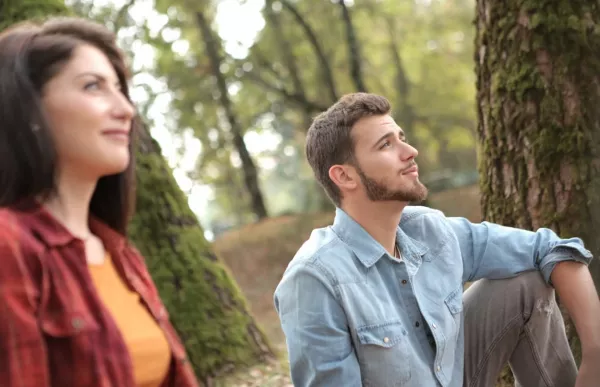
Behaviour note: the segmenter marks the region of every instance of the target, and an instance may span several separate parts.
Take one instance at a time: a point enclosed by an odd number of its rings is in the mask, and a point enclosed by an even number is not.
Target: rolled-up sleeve
[[[303,262],[288,269],[275,292],[274,301],[286,339],[292,380],[295,387],[346,387],[361,386],[360,368],[352,344],[345,313],[336,297],[335,288],[323,269],[314,263]]]
[[[561,239],[551,229],[541,228],[534,232],[516,228],[507,227],[492,223],[486,222],[475,224],[463,218],[447,218],[460,246],[464,269],[463,281],[467,282],[483,278],[495,279],[512,277],[526,271],[539,270],[547,283],[551,284],[550,277],[555,265],[562,261],[576,261],[588,265],[592,259],[592,254],[585,248],[581,239],[577,238]]]

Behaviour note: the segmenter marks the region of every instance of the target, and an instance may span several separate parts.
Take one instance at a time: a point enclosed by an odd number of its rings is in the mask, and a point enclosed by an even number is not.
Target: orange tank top
[[[116,270],[108,253],[105,260],[101,265],[88,264],[89,271],[102,300],[114,319],[123,337],[130,354],[133,364],[136,387],[157,387],[161,385],[165,378],[171,362],[171,353],[169,345],[161,329],[141,301],[139,295],[128,288]]]

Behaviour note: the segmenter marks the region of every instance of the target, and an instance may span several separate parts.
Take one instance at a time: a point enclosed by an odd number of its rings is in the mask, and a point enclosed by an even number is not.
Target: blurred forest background
[[[425,204],[443,210],[447,215],[489,220],[530,229],[545,225],[566,236],[579,235],[589,242],[598,223],[597,207],[599,113],[594,113],[600,101],[600,32],[597,1],[561,2],[501,0],[94,0],[0,0],[0,29],[22,19],[67,14],[92,18],[113,29],[132,62],[132,95],[147,125],[140,142],[138,212],[130,232],[143,253],[173,320],[183,338],[198,376],[206,385],[291,386],[287,375],[284,340],[272,302],[273,291],[291,257],[313,228],[331,223],[333,208],[315,182],[304,156],[304,138],[312,118],[347,92],[365,91],[386,95],[394,106],[393,116],[419,151],[421,177],[432,193]]]

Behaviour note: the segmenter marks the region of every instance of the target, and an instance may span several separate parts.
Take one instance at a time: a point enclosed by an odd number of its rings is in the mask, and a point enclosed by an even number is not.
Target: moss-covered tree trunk
[[[580,236],[595,256],[600,254],[600,171],[600,108],[600,11],[598,0],[477,0],[476,15],[477,31],[475,53],[477,79],[479,166],[483,213],[486,220],[527,229],[550,227],[563,237]],[[600,288],[600,263],[598,259],[590,266],[596,285]],[[571,336],[576,347],[575,334],[569,325]]]
[[[186,197],[176,184],[171,171],[161,154],[158,146],[145,131],[141,136],[138,151],[138,194],[137,211],[132,223],[130,231],[133,240],[145,257],[148,267],[175,326],[181,336],[197,375],[209,387],[214,377],[233,370],[240,366],[253,364],[272,357],[272,351],[264,335],[248,312],[245,300],[231,276],[214,254],[211,247],[204,238],[203,231],[187,203]],[[0,0],[0,30],[23,19],[39,18],[52,14],[69,14],[62,0]]]
[[[232,371],[242,365],[250,365],[272,357],[272,351],[265,336],[249,313],[244,297],[222,262],[215,256],[187,202],[186,196],[177,185],[171,171],[161,154],[158,145],[147,134],[142,133],[137,159],[138,181],[137,210],[130,229],[133,240],[145,257],[150,271],[175,325],[185,344],[190,359],[199,377],[208,385],[213,377]]]

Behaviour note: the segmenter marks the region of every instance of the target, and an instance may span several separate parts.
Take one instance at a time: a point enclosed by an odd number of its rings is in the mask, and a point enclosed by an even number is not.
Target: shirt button
[[[81,318],[77,317],[72,319],[72,326],[78,331],[83,328],[84,324],[83,320]]]
[[[384,337],[383,341],[385,342],[383,343],[388,343],[389,342],[389,338],[388,337]]]
[[[407,280],[402,280],[401,282],[404,286],[407,282]]]
[[[432,328],[435,329],[437,328],[435,323],[432,323]]]
[[[436,367],[436,371],[439,372],[441,371],[441,367],[439,365]]]
[[[420,325],[421,324],[417,321],[415,324],[416,327],[419,327]]]

